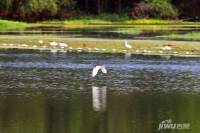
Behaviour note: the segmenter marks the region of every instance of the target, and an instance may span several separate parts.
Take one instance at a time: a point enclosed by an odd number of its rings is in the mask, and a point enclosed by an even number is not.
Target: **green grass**
[[[200,23],[200,22],[189,22],[178,20],[165,20],[149,19],[141,19],[135,20],[127,19],[123,19],[118,21],[116,20],[117,21],[108,20],[97,18],[84,18],[82,19],[72,20],[68,20],[64,21],[64,25],[199,25]]]
[[[19,22],[6,20],[0,20],[0,31],[13,30],[19,30],[24,29],[27,25],[27,24],[23,22]]]
[[[200,32],[190,32],[192,33],[180,34],[174,34],[159,36],[158,38],[170,40],[187,40],[196,41],[200,41]]]
[[[162,40],[129,40],[129,44],[133,45],[133,49],[128,50],[124,46],[123,40],[117,39],[106,39],[84,38],[62,38],[55,35],[46,35],[48,36],[40,35],[27,35],[23,36],[5,35],[0,35],[0,48],[38,49],[45,49],[49,50],[54,49],[61,49],[60,47],[52,48],[49,44],[50,41],[64,42],[68,44],[74,51],[78,51],[78,48],[82,48],[84,51],[88,51],[88,49],[91,49],[90,52],[119,53],[125,53],[129,52],[138,54],[167,54],[186,55],[186,53],[192,55],[200,55],[200,45],[198,42],[186,41],[163,41],[166,40],[182,39],[185,40],[200,40],[200,32],[191,32],[193,33],[181,34],[183,35],[173,33],[173,34],[158,37],[158,39],[164,39]],[[0,30],[2,31],[18,29],[19,30],[24,28],[27,26],[36,26],[40,25],[45,26],[51,26],[51,25],[64,27],[70,30],[74,31],[74,30],[86,32],[89,31],[96,31],[104,33],[111,32],[116,32],[134,35],[140,34],[143,30],[150,29],[156,30],[161,29],[167,30],[172,29],[174,30],[174,26],[177,28],[182,28],[182,26],[185,28],[193,26],[200,26],[199,23],[185,22],[181,21],[159,20],[152,19],[144,20],[146,19],[135,20],[131,20],[126,18],[122,18],[118,21],[117,19],[110,18],[106,18],[102,19],[98,17],[94,18],[95,17],[89,18],[84,17],[84,18],[71,19],[66,21],[49,21],[39,22],[35,24],[28,24],[20,22],[16,22],[3,20],[0,20]],[[166,51],[161,48],[169,44],[172,46],[172,50]],[[45,42],[41,44],[37,41],[42,40]],[[23,47],[23,44],[27,44],[27,47]],[[69,50],[67,47],[65,50]],[[94,50],[98,48],[100,50]]]
[[[52,20],[40,22],[37,23],[39,24],[57,24],[69,26],[72,25],[199,25],[200,23],[200,22],[191,22],[179,20],[169,20],[151,19],[139,19],[135,20],[131,19],[126,16],[118,16],[114,15],[114,16],[107,17],[109,16],[103,17],[100,16],[96,17],[92,17],[88,16],[84,17],[70,19],[62,21],[56,20]]]

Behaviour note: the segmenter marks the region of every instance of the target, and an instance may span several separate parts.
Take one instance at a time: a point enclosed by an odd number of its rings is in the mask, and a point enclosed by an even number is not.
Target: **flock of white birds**
[[[68,45],[62,42],[60,43],[54,42],[50,42],[50,45],[54,47],[59,46],[62,48],[68,47]]]

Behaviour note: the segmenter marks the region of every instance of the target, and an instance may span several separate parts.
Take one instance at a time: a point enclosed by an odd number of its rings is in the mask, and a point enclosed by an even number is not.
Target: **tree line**
[[[64,19],[72,17],[78,17],[82,15],[89,15],[93,16],[105,14],[115,14],[126,15],[130,17],[135,19],[140,18],[151,18],[174,19],[195,19],[199,18],[200,14],[200,7],[199,9],[200,1],[198,0],[140,0],[0,0],[0,18],[19,20],[29,21],[33,21],[49,19]]]

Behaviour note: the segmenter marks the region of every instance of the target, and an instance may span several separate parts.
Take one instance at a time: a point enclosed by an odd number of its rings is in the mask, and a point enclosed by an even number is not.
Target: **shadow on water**
[[[56,133],[95,133],[134,133],[145,133],[158,132],[159,123],[165,120],[171,119],[175,122],[180,123],[190,123],[191,126],[189,132],[194,133],[199,132],[200,116],[198,112],[200,99],[200,86],[199,82],[200,78],[200,58],[191,59],[179,58],[172,58],[168,59],[155,57],[132,56],[126,60],[124,55],[71,53],[61,54],[56,54],[32,52],[22,52],[8,51],[6,52],[0,51],[0,132],[7,133],[43,133],[47,132]],[[108,75],[99,74],[96,78],[91,78],[91,72],[94,65],[99,62],[106,65],[108,71]],[[162,130],[169,132],[185,132],[188,130]]]

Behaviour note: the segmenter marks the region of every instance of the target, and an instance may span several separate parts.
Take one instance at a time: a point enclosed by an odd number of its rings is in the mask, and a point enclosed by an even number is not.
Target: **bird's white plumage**
[[[39,40],[38,42],[42,44],[43,42],[43,40]]]
[[[164,46],[166,47],[163,47],[160,49],[165,50],[172,50],[172,48],[168,46]]]
[[[128,41],[125,41],[124,46],[129,49],[133,48],[132,47],[129,43],[128,45]]]
[[[56,42],[50,42],[50,45],[53,46],[57,46],[59,44]]]
[[[104,65],[103,67],[102,65],[101,70],[105,75],[107,72],[107,70]]]
[[[105,69],[105,66],[98,65],[94,67],[92,73],[92,77],[94,77],[98,74],[99,70],[103,71],[101,72],[105,74],[107,73],[106,67]]]
[[[59,43],[60,47],[68,47],[68,45],[64,43]]]
[[[96,66],[95,68],[94,66],[92,73],[92,77],[95,77],[100,69],[101,69],[101,66]]]

